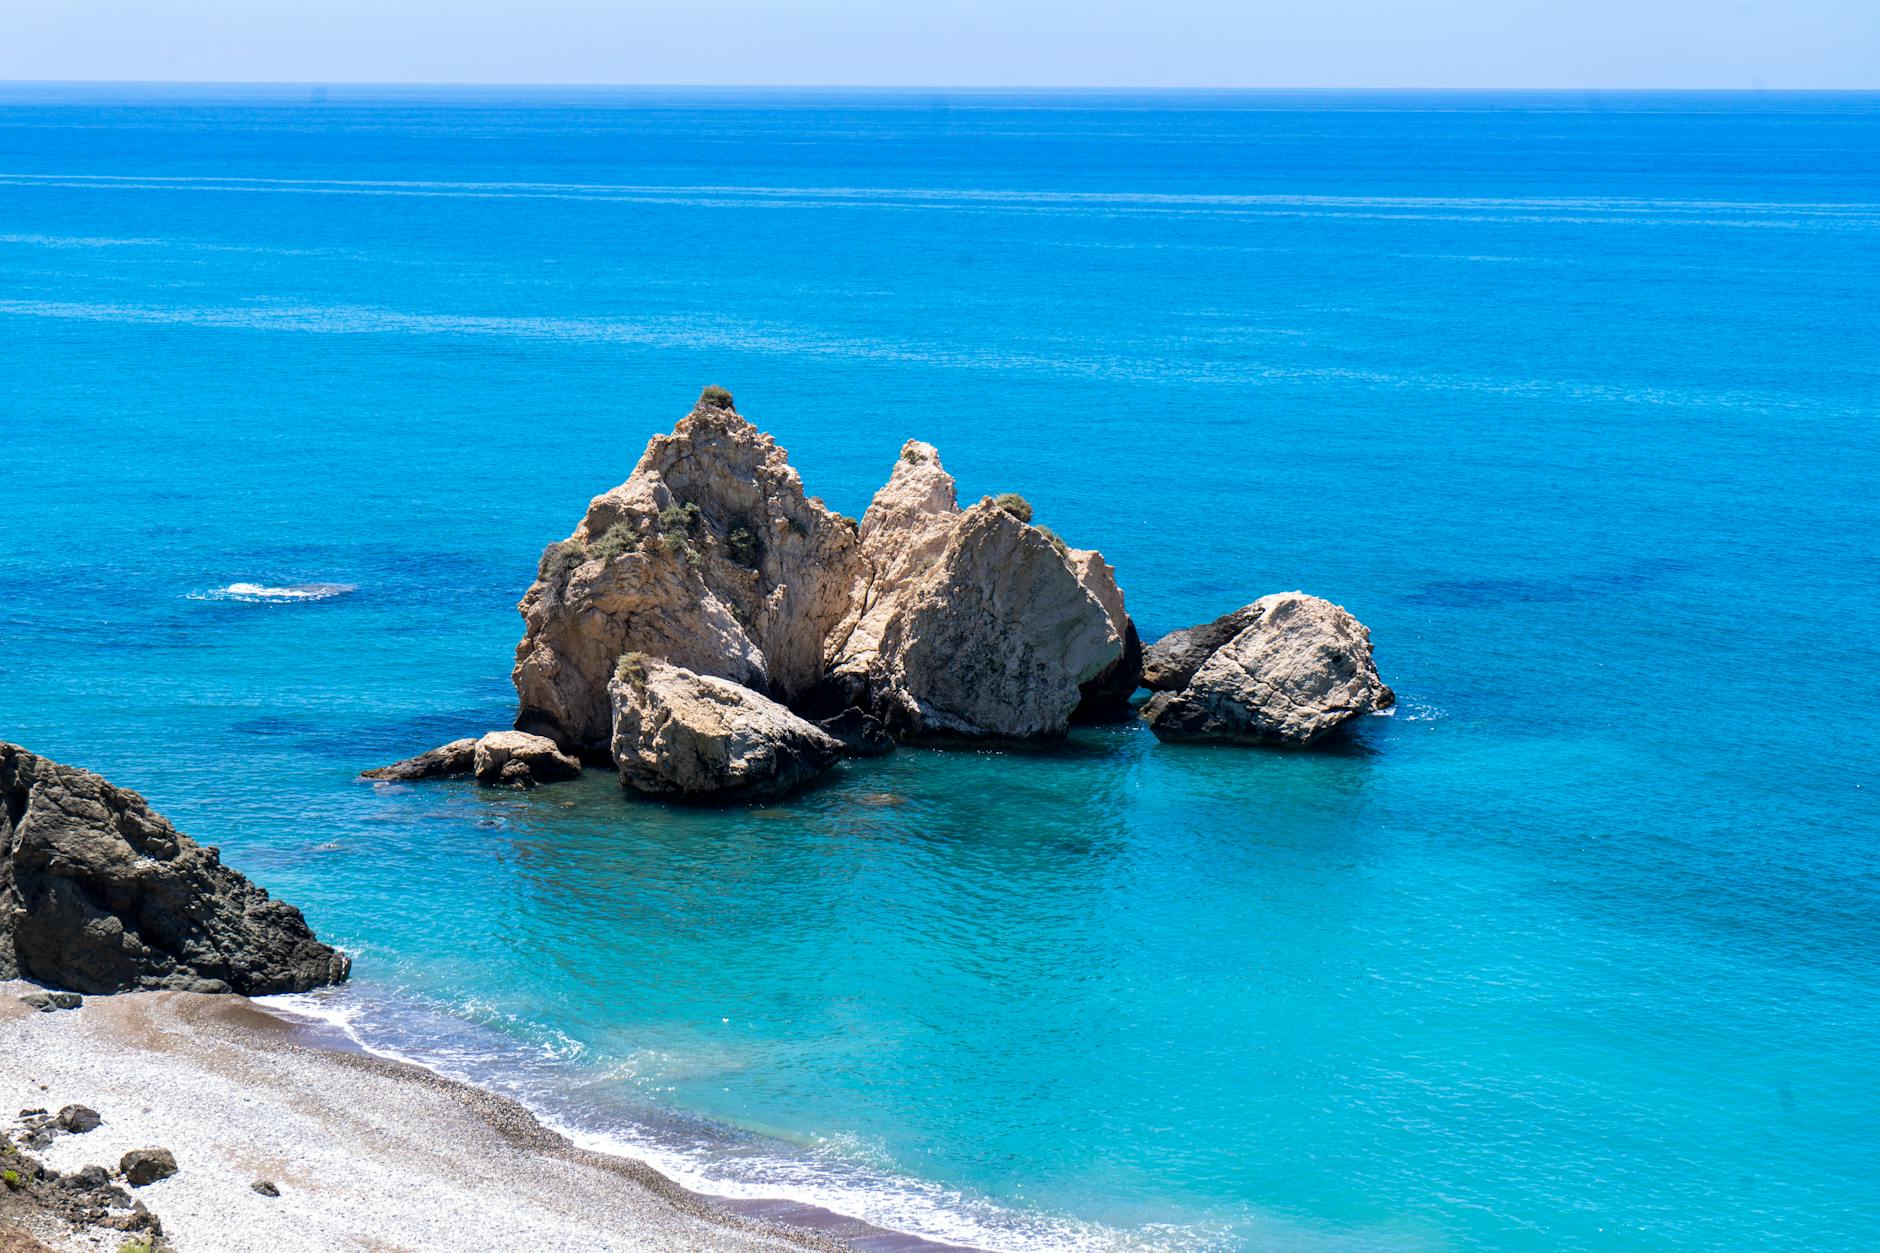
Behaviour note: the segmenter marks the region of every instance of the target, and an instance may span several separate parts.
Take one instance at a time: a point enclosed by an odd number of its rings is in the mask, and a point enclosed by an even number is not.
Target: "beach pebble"
[[[270,1180],[259,1180],[250,1185],[252,1190],[265,1197],[277,1197],[281,1194],[278,1186]]]
[[[50,1012],[66,1009],[76,1009],[82,1005],[84,997],[75,993],[59,991],[40,991],[20,995],[18,999],[29,1006],[43,1012]]]
[[[110,1185],[110,1174],[103,1166],[89,1165],[64,1175],[60,1181],[61,1186],[74,1191],[92,1191],[104,1189]]]
[[[97,1112],[83,1105],[73,1104],[61,1108],[57,1116],[57,1124],[66,1131],[75,1134],[82,1134],[97,1128],[101,1123],[101,1117]]]
[[[131,1186],[140,1187],[177,1174],[178,1167],[173,1154],[165,1149],[141,1149],[127,1152],[120,1161],[120,1170]]]

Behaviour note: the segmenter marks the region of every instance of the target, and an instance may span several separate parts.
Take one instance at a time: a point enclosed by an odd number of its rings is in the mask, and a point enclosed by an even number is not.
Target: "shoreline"
[[[369,1248],[457,1248],[468,1242],[520,1248],[929,1251],[965,1249],[891,1231],[797,1201],[721,1198],[687,1189],[639,1159],[582,1148],[515,1100],[412,1063],[379,1056],[336,1031],[337,1043],[310,1025],[238,996],[149,991],[87,998],[80,1009],[38,1013],[18,1000],[33,984],[0,982],[0,1104],[0,1112],[77,1103],[97,1108],[105,1123],[86,1135],[60,1135],[36,1155],[61,1173],[112,1162],[130,1147],[165,1147],[177,1154],[178,1174],[133,1192],[163,1220],[166,1242],[183,1251],[352,1244]],[[78,1232],[48,1213],[40,1223],[11,1216],[29,1235],[56,1249],[117,1248],[122,1232]],[[256,1194],[250,1185],[264,1177],[280,1187],[276,1199]],[[0,1218],[0,1249],[10,1234]]]

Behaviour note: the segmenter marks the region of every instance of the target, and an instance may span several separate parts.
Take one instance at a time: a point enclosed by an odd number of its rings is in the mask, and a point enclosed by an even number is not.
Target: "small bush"
[[[760,555],[758,543],[750,530],[742,526],[733,528],[727,535],[725,542],[728,553],[736,561],[744,565],[754,567],[758,564]]]
[[[632,525],[622,520],[610,526],[588,551],[588,556],[606,563],[636,547],[638,543],[638,536]]]
[[[0,1180],[9,1189],[17,1190],[21,1185],[21,1178],[18,1172],[12,1169],[0,1171]]]
[[[792,517],[787,521],[787,529],[793,534],[799,537],[807,537],[809,533],[808,527],[802,520]]]
[[[154,1253],[155,1245],[153,1237],[145,1235],[131,1237],[122,1242],[118,1249],[118,1253]]]
[[[616,679],[637,684],[643,684],[647,676],[646,665],[646,654],[639,652],[629,652],[621,656],[617,661],[614,674]]]
[[[1033,516],[1033,508],[1025,498],[1015,493],[1005,493],[995,498],[994,505],[1010,514],[1022,522],[1031,523]]]
[[[698,504],[691,502],[670,506],[662,510],[658,516],[658,525],[661,532],[683,531],[689,533],[695,533],[702,524],[702,516]]]
[[[734,400],[731,392],[721,386],[709,385],[702,389],[697,404],[698,408],[710,408],[735,412]]]
[[[905,448],[901,454],[901,460],[911,464],[921,464],[927,459],[919,450],[912,448]]]
[[[1068,557],[1069,551],[1069,545],[1051,529],[1040,524],[1037,528],[1058,553],[1061,557]]]
[[[588,550],[579,541],[565,540],[550,545],[545,549],[538,566],[538,578],[546,579],[563,570],[571,569],[583,563],[588,557]]]

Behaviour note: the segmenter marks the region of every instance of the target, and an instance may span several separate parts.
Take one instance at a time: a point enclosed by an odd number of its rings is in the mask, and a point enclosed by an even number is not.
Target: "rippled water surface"
[[[383,1047],[516,1092],[576,1135],[641,1151],[689,1182],[735,1195],[794,1195],[922,1233],[1004,1247],[1862,1249],[1880,1232],[1880,873],[1876,873],[1876,429],[1880,398],[1880,98],[1856,96],[990,96],[167,91],[0,87],[0,735],[131,785],[360,955],[350,989],[300,1003]],[[1038,753],[899,752],[777,808],[682,812],[630,800],[604,774],[529,795],[356,782],[358,769],[507,722],[517,601],[537,559],[708,381],[728,385],[833,507],[859,514],[907,436],[935,441],[966,495],[1020,489],[1067,539],[1104,549],[1147,636],[1294,586],[1339,600],[1370,625],[1402,705],[1334,753],[1162,748],[1134,727],[1093,728]]]

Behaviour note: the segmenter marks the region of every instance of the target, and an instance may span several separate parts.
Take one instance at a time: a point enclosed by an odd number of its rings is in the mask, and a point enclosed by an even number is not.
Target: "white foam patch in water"
[[[341,583],[313,583],[273,586],[247,582],[235,582],[219,588],[189,593],[187,598],[194,600],[281,604],[331,599],[357,590],[357,585]]]

